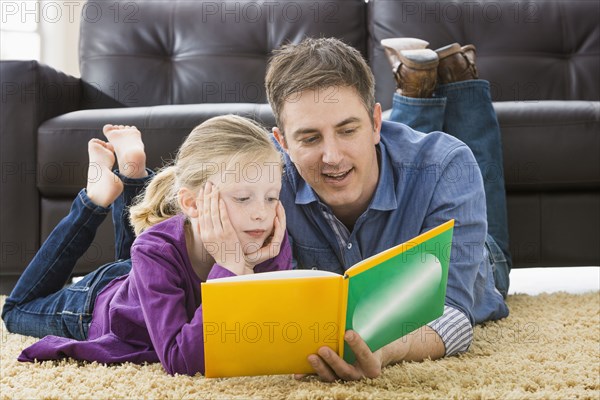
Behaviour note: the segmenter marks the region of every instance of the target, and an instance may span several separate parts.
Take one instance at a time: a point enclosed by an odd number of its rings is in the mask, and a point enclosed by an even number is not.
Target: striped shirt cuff
[[[437,333],[441,338],[445,347],[445,356],[450,356],[467,351],[473,339],[473,328],[468,318],[460,311],[452,307],[446,305],[442,316],[426,325]]]

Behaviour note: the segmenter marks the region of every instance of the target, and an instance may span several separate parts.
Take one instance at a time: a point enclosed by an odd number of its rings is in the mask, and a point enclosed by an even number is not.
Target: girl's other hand
[[[286,221],[285,210],[280,200],[276,207],[276,216],[274,220],[274,225],[273,234],[266,240],[261,248],[254,252],[245,255],[246,263],[253,268],[258,264],[267,260],[275,257],[279,254],[286,230]]]

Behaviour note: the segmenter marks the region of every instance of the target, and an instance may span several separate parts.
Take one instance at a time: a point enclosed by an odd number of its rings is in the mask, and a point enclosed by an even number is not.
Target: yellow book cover
[[[308,355],[315,354],[320,347],[329,346],[348,362],[354,362],[354,356],[348,348],[344,348],[343,334],[348,328],[357,331],[373,351],[409,333],[442,315],[443,311],[454,221],[451,220],[402,244],[398,245],[362,261],[347,270],[344,276],[325,271],[311,270],[279,271],[217,279],[202,283],[202,300],[204,323],[205,377],[216,377],[314,372],[307,360]]]

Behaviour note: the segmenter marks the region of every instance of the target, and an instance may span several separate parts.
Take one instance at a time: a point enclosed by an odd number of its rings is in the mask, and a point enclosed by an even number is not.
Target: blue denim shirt
[[[455,219],[454,238],[451,254],[446,300],[446,304],[463,312],[472,324],[507,317],[508,310],[501,295],[495,288],[492,267],[492,261],[485,245],[487,230],[485,198],[482,177],[472,152],[465,144],[453,137],[440,132],[425,134],[413,130],[406,125],[384,121],[381,132],[381,141],[378,145],[380,173],[376,191],[367,210],[356,221],[346,247],[341,248],[332,229],[319,207],[327,207],[300,175],[288,156],[284,156],[286,168],[280,197],[286,211],[287,225],[297,268],[327,270],[341,274],[355,263],[414,237],[451,219]]]

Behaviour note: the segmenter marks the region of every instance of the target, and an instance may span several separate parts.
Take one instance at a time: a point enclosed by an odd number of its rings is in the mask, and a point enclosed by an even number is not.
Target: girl
[[[204,353],[200,283],[205,280],[234,275],[291,268],[291,253],[285,229],[285,214],[278,198],[281,187],[282,160],[266,132],[254,122],[238,116],[228,115],[208,120],[194,129],[182,145],[174,163],[152,178],[152,171],[145,169],[145,154],[140,132],[134,127],[106,125],[103,131],[109,142],[93,139],[88,143],[89,163],[87,187],[78,194],[69,213],[52,232],[21,277],[5,304],[1,315],[10,332],[45,338],[22,351],[19,361],[49,360],[65,357],[107,363],[131,361],[137,363],[160,361],[167,372],[193,375],[204,370]],[[98,227],[112,205],[116,238],[116,261],[105,265],[71,286],[64,287],[78,259],[88,248]],[[128,205],[149,180],[145,193],[128,211]],[[111,172],[116,153],[119,171]],[[138,235],[134,242],[131,224]]]

